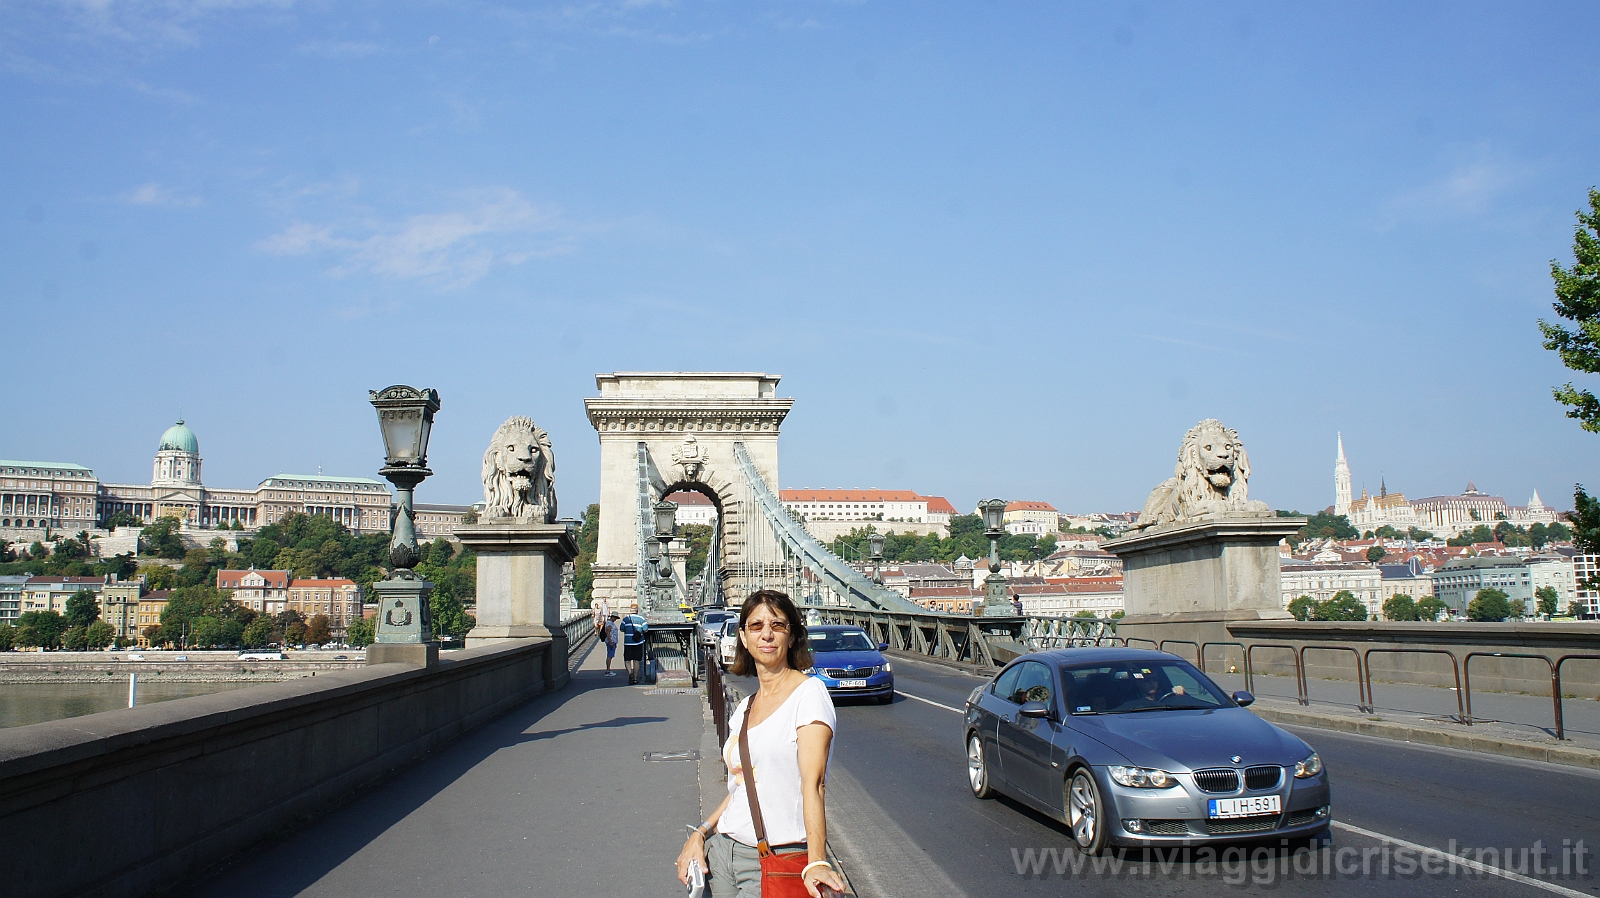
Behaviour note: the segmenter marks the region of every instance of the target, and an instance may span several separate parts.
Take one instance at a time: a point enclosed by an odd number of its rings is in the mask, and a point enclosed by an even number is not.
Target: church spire
[[[1342,433],[1339,433],[1337,439],[1337,455],[1335,469],[1335,497],[1334,510],[1336,515],[1349,515],[1351,500],[1351,477],[1342,442]]]

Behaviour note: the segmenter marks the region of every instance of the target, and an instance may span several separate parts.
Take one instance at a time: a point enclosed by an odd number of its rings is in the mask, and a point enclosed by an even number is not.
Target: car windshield
[[[1206,677],[1186,662],[1175,659],[1171,661],[1127,661],[1062,667],[1062,678],[1067,705],[1073,714],[1115,714],[1145,711],[1188,710],[1226,707],[1231,703]]]
[[[812,652],[868,651],[877,649],[863,631],[823,631],[811,633],[809,639]]]
[[[738,620],[734,618],[723,622],[722,628],[722,632],[724,636],[734,635],[738,629]]]

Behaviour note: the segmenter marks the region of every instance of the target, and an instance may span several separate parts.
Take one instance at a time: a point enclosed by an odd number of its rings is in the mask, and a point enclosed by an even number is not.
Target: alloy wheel
[[[1068,787],[1067,820],[1077,847],[1087,853],[1096,853],[1103,845],[1099,823],[1100,813],[1098,793],[1091,775],[1087,770],[1079,769],[1071,779]]]
[[[967,753],[967,761],[969,781],[969,785],[974,795],[979,798],[988,798],[992,793],[988,777],[981,738],[975,734],[969,738]]]

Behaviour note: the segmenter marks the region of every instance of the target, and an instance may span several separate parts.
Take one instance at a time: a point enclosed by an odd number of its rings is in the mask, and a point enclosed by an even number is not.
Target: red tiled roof
[[[957,511],[951,503],[943,497],[937,496],[920,497],[927,501],[927,510],[931,513],[940,513],[956,515]]]
[[[780,493],[780,500],[786,502],[915,502],[921,498],[914,492],[906,490],[848,489],[782,489]]]
[[[288,584],[289,588],[310,588],[355,586],[355,582],[342,578],[332,579],[294,579]]]
[[[1043,511],[1056,512],[1057,510],[1047,502],[1021,501],[1013,501],[1008,503],[1005,510],[1008,512],[1015,511]]]
[[[288,585],[291,575],[291,571],[281,570],[254,570],[253,572],[262,576],[268,588],[281,589]],[[243,577],[252,572],[251,570],[217,570],[217,588],[239,588],[239,583]]]
[[[711,500],[697,491],[678,491],[666,496],[665,500],[679,505],[700,506],[713,506]]]
[[[45,576],[33,576],[29,578],[29,585],[40,583],[54,583],[67,585],[80,584],[102,584],[106,582],[103,578],[95,577],[49,575]]]

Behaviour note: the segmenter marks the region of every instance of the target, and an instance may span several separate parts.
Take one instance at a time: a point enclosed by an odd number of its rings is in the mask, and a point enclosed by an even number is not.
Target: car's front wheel
[[[994,795],[990,782],[981,737],[974,733],[968,740],[967,757],[969,785],[975,797],[982,799],[989,798]]]
[[[1094,778],[1088,769],[1080,767],[1068,781],[1066,788],[1066,816],[1076,847],[1085,854],[1097,854],[1105,848],[1106,842],[1105,823],[1102,812],[1103,807]]]

